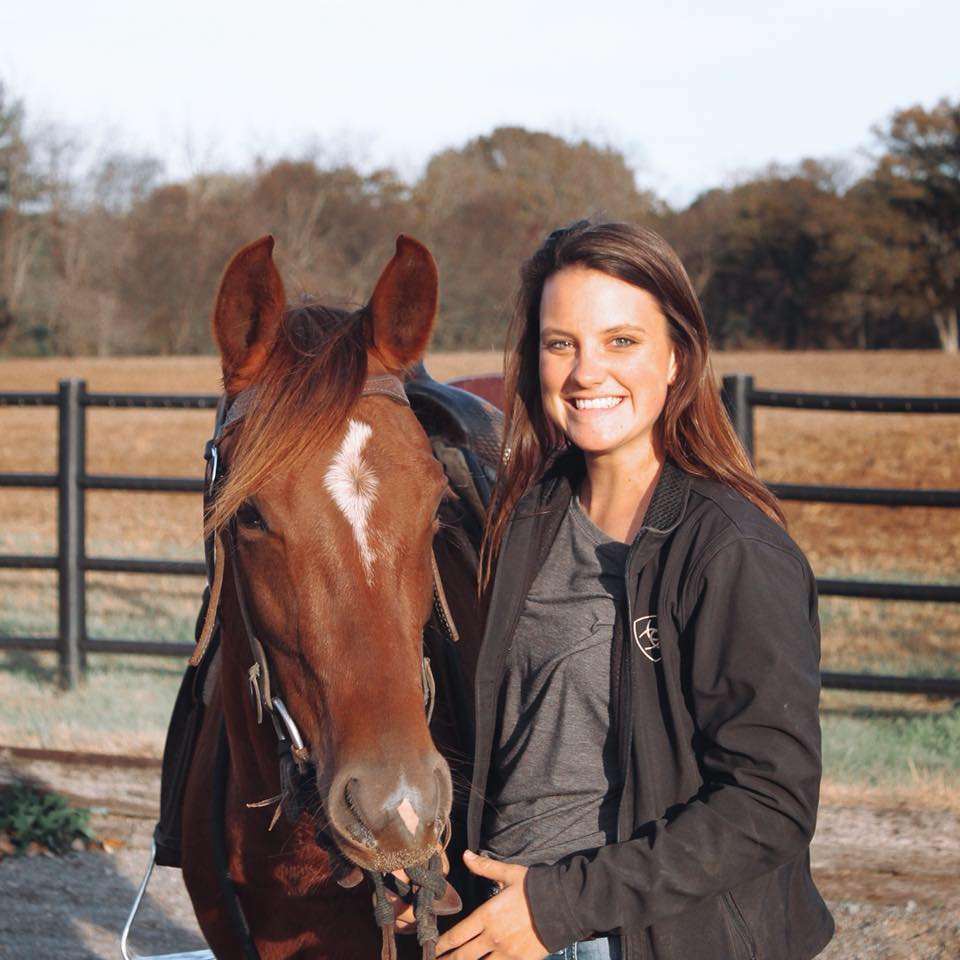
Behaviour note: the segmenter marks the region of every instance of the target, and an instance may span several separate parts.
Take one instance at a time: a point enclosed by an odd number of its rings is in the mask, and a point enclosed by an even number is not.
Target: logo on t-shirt
[[[633,635],[638,646],[645,656],[653,662],[661,662],[660,642],[658,632],[656,615],[649,615],[633,620]]]

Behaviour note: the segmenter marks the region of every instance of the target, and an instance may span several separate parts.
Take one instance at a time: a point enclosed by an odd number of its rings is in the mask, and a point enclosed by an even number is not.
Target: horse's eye
[[[267,531],[267,523],[252,502],[248,501],[243,503],[237,512],[237,520],[240,526],[246,529],[260,530]]]

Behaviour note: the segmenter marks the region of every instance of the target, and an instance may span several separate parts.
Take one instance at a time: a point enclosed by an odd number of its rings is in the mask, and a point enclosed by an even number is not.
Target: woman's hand
[[[437,955],[448,960],[477,960],[482,957],[492,960],[542,960],[549,952],[537,936],[524,889],[527,867],[498,861],[466,851],[464,855],[464,863],[473,874],[492,880],[500,886],[500,892],[478,908],[465,919],[443,934],[437,942]]]

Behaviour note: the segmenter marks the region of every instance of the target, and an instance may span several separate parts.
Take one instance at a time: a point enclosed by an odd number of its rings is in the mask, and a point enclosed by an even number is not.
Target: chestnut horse
[[[421,631],[431,609],[433,587],[431,546],[447,481],[397,379],[425,350],[437,312],[437,275],[433,257],[418,241],[402,236],[366,307],[352,313],[311,304],[288,306],[268,236],[238,251],[224,273],[213,314],[213,330],[221,357],[227,414],[217,437],[212,487],[207,506],[207,532],[217,543],[215,595],[196,658],[203,656],[214,617],[220,618],[219,648],[206,682],[208,702],[190,773],[183,809],[183,873],[202,931],[218,958],[376,958],[382,942],[368,885],[359,882],[361,869],[373,880],[408,867],[411,879],[444,843],[451,803],[451,776],[427,729]]]

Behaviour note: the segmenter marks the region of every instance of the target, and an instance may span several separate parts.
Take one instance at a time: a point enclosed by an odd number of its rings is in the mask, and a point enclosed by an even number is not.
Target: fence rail
[[[199,478],[93,474],[86,473],[86,408],[189,409],[214,410],[219,398],[215,395],[165,395],[88,392],[82,379],[61,380],[58,392],[0,392],[0,407],[53,407],[58,409],[58,469],[56,473],[0,473],[0,487],[58,490],[58,542],[56,555],[0,555],[0,569],[57,570],[59,625],[57,637],[1,636],[0,649],[56,650],[59,654],[62,683],[69,688],[79,683],[86,652],[136,653],[183,656],[193,648],[187,643],[92,637],[87,634],[85,586],[86,572],[109,572],[202,576],[205,572],[204,563],[146,558],[91,557],[86,554],[84,509],[86,490],[201,493],[204,482]],[[753,409],[758,406],[861,412],[945,414],[960,413],[960,398],[843,396],[830,394],[806,394],[755,390],[751,376],[737,375],[723,378],[723,396],[738,435],[752,457],[754,448]],[[960,507],[960,490],[909,490],[787,484],[769,485],[781,499],[825,502],[954,508]],[[928,602],[960,602],[960,585],[889,583],[820,578],[817,582],[821,595]],[[850,689],[960,696],[960,677],[905,677],[823,672],[823,686]],[[461,383],[479,393],[499,389],[491,377]]]
[[[0,556],[0,568],[58,570],[58,633],[57,637],[0,636],[0,649],[56,650],[59,654],[61,682],[70,689],[78,684],[87,652],[152,654],[184,656],[193,649],[188,643],[90,637],[87,631],[85,589],[87,572],[122,572],[157,575],[205,575],[204,563],[143,558],[88,557],[85,540],[85,492],[91,490],[200,493],[204,486],[201,478],[156,477],[88,474],[86,470],[86,408],[193,409],[200,410],[215,409],[219,398],[215,395],[166,395],[88,392],[82,379],[61,380],[58,392],[0,392],[0,407],[56,407],[58,411],[58,473],[0,473],[0,487],[58,489],[58,547],[56,557],[15,555]]]
[[[751,458],[755,458],[754,411],[755,407],[767,407],[839,412],[887,414],[922,414],[929,415],[960,414],[960,397],[942,397],[850,395],[759,390],[754,387],[754,377],[746,374],[733,374],[723,378],[722,396],[736,432]],[[770,489],[782,500],[903,507],[960,508],[960,490],[867,488],[831,485],[769,483]],[[853,598],[945,603],[960,603],[960,584],[925,584],[828,578],[817,578],[819,595]],[[906,677],[825,672],[821,676],[825,687],[899,693],[921,693],[946,696],[960,696],[960,677]]]

